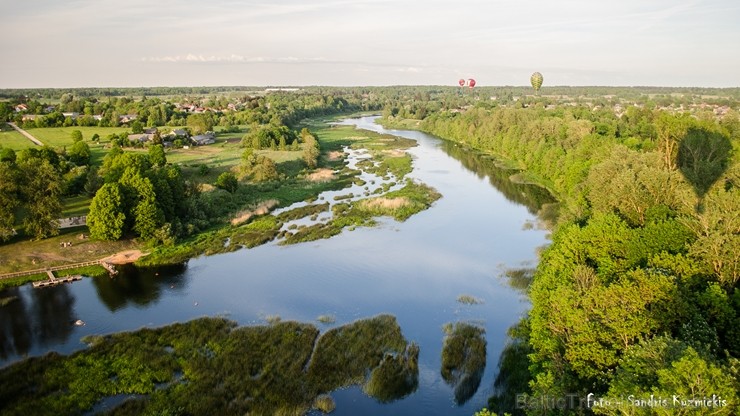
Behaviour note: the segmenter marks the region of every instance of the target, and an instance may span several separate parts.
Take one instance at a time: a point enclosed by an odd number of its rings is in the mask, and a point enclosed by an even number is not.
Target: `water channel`
[[[79,338],[91,334],[104,334],[185,321],[204,316],[226,316],[242,325],[265,324],[269,317],[313,323],[322,330],[383,313],[395,314],[406,338],[419,344],[419,386],[415,394],[388,404],[380,404],[355,387],[333,392],[337,415],[413,414],[434,415],[469,415],[485,405],[492,388],[499,356],[507,341],[506,330],[516,323],[529,306],[526,297],[501,278],[503,268],[533,267],[537,260],[536,250],[547,243],[546,231],[530,226],[542,204],[553,201],[541,188],[509,182],[510,171],[499,170],[492,159],[419,132],[387,130],[375,124],[372,116],[343,121],[365,129],[416,139],[419,145],[409,150],[414,159],[414,170],[409,176],[435,188],[444,196],[431,207],[402,223],[384,218],[377,227],[351,230],[329,239],[283,247],[272,243],[252,249],[192,259],[186,265],[145,271],[128,268],[121,277],[92,279],[50,288],[34,289],[29,285],[0,292],[0,298],[16,298],[0,307],[0,367],[26,357],[56,351],[66,354],[85,347]],[[454,401],[453,389],[444,382],[440,374],[443,324],[460,321],[476,322],[486,329],[488,361],[480,387],[471,399],[459,407]],[[459,295],[471,295],[483,303],[470,305],[457,302]],[[316,321],[320,315],[333,315],[335,323],[323,324]],[[74,326],[77,319],[85,320],[85,326]]]

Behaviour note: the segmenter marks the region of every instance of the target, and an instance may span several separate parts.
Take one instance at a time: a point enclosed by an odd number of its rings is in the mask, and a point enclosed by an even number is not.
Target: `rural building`
[[[149,134],[143,133],[145,134],[131,134],[127,136],[129,141],[138,141],[143,143],[151,141],[153,138],[153,134]]]
[[[193,136],[191,139],[194,145],[206,145],[215,143],[215,136],[212,132],[208,132],[208,133],[201,135]]]

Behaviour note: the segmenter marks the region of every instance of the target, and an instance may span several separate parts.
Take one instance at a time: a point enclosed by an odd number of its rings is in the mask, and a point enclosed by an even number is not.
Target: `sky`
[[[542,72],[545,85],[667,86],[739,87],[740,73],[740,0],[243,0],[0,0],[0,88],[183,86],[293,86],[456,85],[459,78],[474,78],[481,86],[528,85],[531,72]]]

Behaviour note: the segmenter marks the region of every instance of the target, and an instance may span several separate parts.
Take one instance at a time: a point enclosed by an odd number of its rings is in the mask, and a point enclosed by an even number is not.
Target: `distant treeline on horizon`
[[[314,92],[368,92],[392,89],[415,91],[455,92],[461,87],[450,85],[400,85],[396,86],[358,86],[348,87],[326,86],[208,86],[192,87],[107,87],[73,88],[0,88],[0,99],[16,99],[20,97],[54,99],[65,93],[71,93],[80,97],[97,97],[199,95],[238,93],[281,92],[309,91]],[[721,96],[740,99],[740,87],[666,87],[644,86],[542,86],[541,95],[600,95],[636,95],[677,94]],[[498,91],[509,91],[522,94],[533,93],[530,86],[478,86],[474,88],[475,93],[489,93],[494,94]]]

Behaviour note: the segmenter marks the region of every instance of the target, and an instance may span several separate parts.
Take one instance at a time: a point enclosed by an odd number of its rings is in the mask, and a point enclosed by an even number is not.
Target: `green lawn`
[[[71,137],[71,132],[75,130],[81,131],[84,140],[89,142],[92,136],[96,133],[100,136],[101,140],[105,140],[107,136],[113,133],[117,134],[131,130],[129,128],[121,127],[74,127],[65,127],[39,128],[27,129],[28,132],[46,145],[57,148],[58,147],[70,146],[74,143]]]
[[[17,151],[26,148],[30,147],[35,146],[31,141],[18,132],[13,129],[8,124],[3,124],[0,128],[0,145],[4,148],[9,148]]]
[[[46,145],[55,148],[71,147],[73,143],[71,136],[71,132],[75,130],[82,131],[83,139],[90,146],[92,159],[91,165],[100,165],[105,155],[110,150],[106,147],[108,143],[107,137],[111,134],[118,134],[122,132],[130,131],[130,129],[122,127],[74,127],[65,127],[39,128],[27,129],[28,132]],[[100,141],[96,143],[89,141],[96,132],[100,137]]]
[[[65,218],[88,215],[89,210],[89,206],[92,200],[92,198],[86,195],[82,195],[80,196],[64,198],[63,201],[63,208],[62,217]]]

